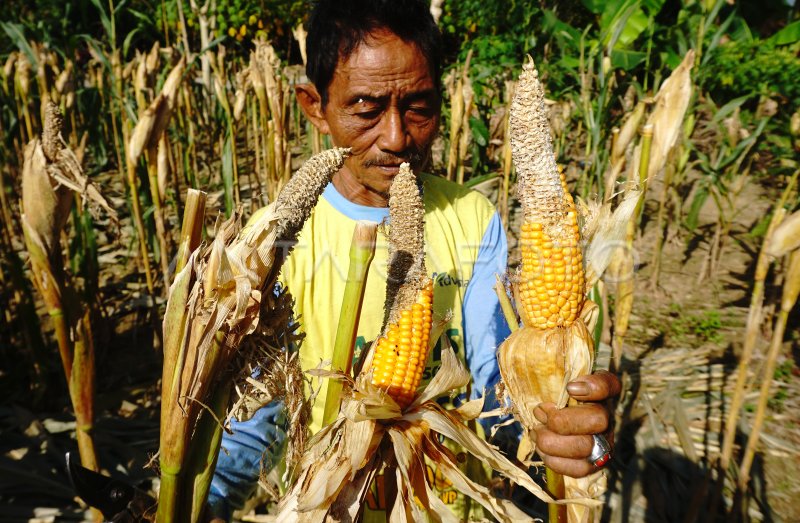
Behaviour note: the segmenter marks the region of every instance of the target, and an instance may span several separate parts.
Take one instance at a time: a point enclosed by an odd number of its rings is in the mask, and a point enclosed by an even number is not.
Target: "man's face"
[[[354,50],[346,60],[339,62],[328,89],[328,101],[321,111],[325,121],[320,130],[330,133],[334,145],[352,148],[352,153],[339,175],[357,182],[372,194],[386,197],[392,180],[402,162],[409,162],[416,173],[424,167],[430,152],[430,148],[438,130],[440,111],[440,99],[427,60],[414,44],[407,43],[388,31],[378,30]]]

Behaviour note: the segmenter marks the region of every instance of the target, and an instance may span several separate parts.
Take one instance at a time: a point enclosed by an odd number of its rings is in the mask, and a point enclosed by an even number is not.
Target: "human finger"
[[[566,436],[558,434],[550,430],[545,426],[540,426],[534,430],[534,437],[537,449],[546,455],[574,459],[587,459],[591,453],[594,442],[592,437],[587,435],[575,436]]]
[[[599,402],[618,395],[621,390],[621,383],[619,379],[616,375],[604,370],[600,370],[590,375],[581,376],[567,384],[566,388],[571,397],[577,400],[587,402]]]
[[[539,451],[539,455],[546,466],[557,473],[575,478],[579,478],[584,477],[598,470],[594,465],[590,463],[585,459],[575,459],[553,456]]]
[[[603,405],[597,404],[584,404],[558,409],[553,403],[542,403],[534,409],[534,416],[550,430],[561,435],[589,435],[607,432],[609,425],[609,413]]]

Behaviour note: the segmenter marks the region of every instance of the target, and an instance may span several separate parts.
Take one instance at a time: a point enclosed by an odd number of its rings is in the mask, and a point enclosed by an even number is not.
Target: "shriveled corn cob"
[[[428,345],[432,321],[433,284],[426,272],[424,254],[424,207],[415,176],[407,164],[403,164],[390,189],[389,266],[386,305],[386,326],[383,334],[378,340],[371,365],[373,385],[383,388],[402,408],[410,404],[421,381],[422,373],[428,354]]]
[[[511,108],[510,121],[512,152],[518,175],[519,192],[523,213],[521,236],[522,265],[518,273],[516,295],[523,326],[512,334],[498,350],[500,370],[521,422],[529,431],[539,425],[532,411],[540,402],[553,402],[563,407],[568,399],[564,386],[574,378],[590,371],[592,364],[592,339],[581,316],[585,308],[585,278],[576,207],[555,161],[544,102],[544,94],[532,61],[524,66]]]
[[[582,254],[579,247],[580,235],[575,204],[568,190],[564,176],[559,170],[554,157],[547,119],[543,111],[544,97],[535,68],[531,62],[525,66],[512,105],[510,123],[512,153],[518,174],[519,192],[523,210],[523,222],[520,235],[522,265],[519,277],[519,297],[522,320],[527,325],[543,329],[569,326],[577,319],[583,306],[585,281]]]

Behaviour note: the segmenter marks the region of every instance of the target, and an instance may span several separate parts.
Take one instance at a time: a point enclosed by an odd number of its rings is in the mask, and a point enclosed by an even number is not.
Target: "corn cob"
[[[512,104],[510,122],[512,154],[517,169],[523,216],[520,238],[522,261],[519,283],[520,312],[526,325],[542,329],[569,326],[578,318],[583,305],[585,284],[582,255],[579,246],[580,237],[575,204],[567,188],[564,176],[559,171],[555,160],[544,104],[544,97],[535,68],[531,62],[525,66]]]
[[[540,424],[532,413],[541,402],[553,402],[560,408],[569,402],[565,384],[592,370],[593,342],[584,319],[590,308],[585,298],[586,281],[576,207],[556,163],[544,103],[544,94],[532,60],[524,66],[511,108],[510,123],[512,154],[518,177],[518,192],[524,212],[520,235],[522,259],[515,291],[523,326],[512,333],[498,350],[498,361],[502,377],[514,405],[515,414],[526,430],[531,431]],[[573,494],[565,486],[564,479],[548,470],[548,486],[557,497]],[[567,518],[564,507],[550,506],[550,521],[561,521]]]
[[[433,293],[432,280],[427,276],[424,257],[424,208],[415,176],[407,164],[403,164],[390,189],[390,199],[389,264],[386,305],[386,328],[377,343],[371,366],[372,372],[372,384],[384,389],[403,408],[410,404],[421,381],[422,373],[428,354],[428,344],[432,320],[432,303]]]
[[[523,224],[521,228],[522,265],[518,273],[516,296],[523,327],[515,331],[498,350],[498,357],[501,373],[521,422],[529,431],[540,424],[533,415],[533,409],[542,402],[553,402],[562,407],[566,405],[565,385],[574,378],[590,371],[592,364],[592,339],[581,316],[585,308],[585,279],[576,207],[555,161],[544,103],[544,94],[532,61],[524,65],[511,109],[510,120],[512,154],[518,175],[518,193],[523,207]]]

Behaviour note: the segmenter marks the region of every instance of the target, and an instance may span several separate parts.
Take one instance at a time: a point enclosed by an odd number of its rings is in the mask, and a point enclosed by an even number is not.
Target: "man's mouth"
[[[400,164],[384,164],[382,165],[377,165],[376,167],[388,174],[396,174],[399,172]]]

